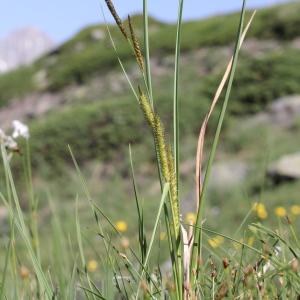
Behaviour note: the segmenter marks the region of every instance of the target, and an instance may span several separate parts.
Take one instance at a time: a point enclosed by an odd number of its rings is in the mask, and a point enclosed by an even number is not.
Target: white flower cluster
[[[26,139],[29,139],[30,135],[29,134],[29,130],[28,126],[17,120],[12,121],[13,129],[12,137],[15,139],[19,137],[22,137]]]
[[[17,151],[18,149],[18,145],[15,139],[19,138],[20,137],[27,139],[30,137],[29,130],[28,126],[17,120],[14,120],[12,123],[13,131],[12,135],[6,135],[4,131],[0,128],[0,144],[2,144],[9,150],[13,151]]]

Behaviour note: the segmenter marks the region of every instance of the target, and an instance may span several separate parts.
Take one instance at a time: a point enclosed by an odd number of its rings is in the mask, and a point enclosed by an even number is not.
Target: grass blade
[[[11,251],[12,243],[12,239],[10,238],[6,252],[5,259],[4,267],[2,275],[2,279],[0,283],[0,300],[3,300],[4,298],[5,282],[6,282],[7,272],[9,258]]]
[[[169,185],[167,182],[164,186],[164,187],[160,203],[158,211],[156,215],[156,217],[155,224],[153,229],[152,234],[150,241],[149,246],[147,253],[142,271],[140,277],[143,278],[146,268],[148,264],[149,260],[153,245],[154,240],[157,230],[161,213],[163,209],[165,202],[169,192]],[[138,299],[139,292],[140,286],[140,281],[139,279],[138,290],[136,295],[136,299]]]
[[[195,240],[199,239],[200,232],[198,228],[202,220],[204,212],[204,203],[208,182],[210,176],[212,164],[214,159],[224,119],[230,95],[238,58],[242,35],[245,13],[246,0],[244,0],[241,12],[238,32],[235,47],[234,53],[232,61],[232,65],[229,72],[229,79],[225,97],[219,118],[218,123],[211,150],[206,171],[203,187],[201,192],[200,201],[198,208],[197,215],[196,226],[194,232],[194,236]],[[195,244],[192,249],[191,270],[197,269],[197,258],[196,249],[197,245]],[[193,285],[195,277],[192,271],[191,272],[191,281]],[[200,247],[200,245],[197,246]]]
[[[30,236],[27,227],[26,227],[23,213],[21,209],[19,200],[10,168],[6,151],[3,145],[1,145],[1,149],[3,160],[4,166],[4,170],[7,174],[9,181],[10,186],[12,193],[12,197],[14,201],[16,211],[15,213],[11,205],[9,205],[1,193],[0,196],[7,207],[10,215],[14,220],[15,224],[21,235],[23,239],[27,249],[40,285],[44,290],[46,298],[50,300],[54,294],[50,285],[48,282],[47,277],[44,273],[34,250],[32,247]]]
[[[179,114],[178,99],[179,77],[179,67],[180,49],[181,41],[182,21],[183,5],[184,1],[183,0],[179,0],[178,16],[177,27],[176,37],[175,60],[174,80],[173,111],[173,119],[174,141],[174,160],[175,170],[177,181],[177,190],[178,192],[179,180]]]
[[[144,34],[144,45],[145,57],[146,77],[146,84],[149,95],[150,101],[152,108],[154,107],[153,98],[152,85],[151,74],[150,55],[149,35],[149,31],[148,14],[148,0],[143,0],[143,8]]]

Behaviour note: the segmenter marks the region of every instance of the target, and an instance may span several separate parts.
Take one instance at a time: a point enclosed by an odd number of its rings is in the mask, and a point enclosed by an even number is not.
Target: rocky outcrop
[[[54,44],[48,35],[33,27],[28,27],[16,31],[12,33],[5,38],[0,41],[0,73],[13,69],[21,65],[27,64],[31,62],[52,48]]]
[[[249,168],[247,164],[241,161],[237,160],[233,160],[229,161],[225,161],[217,162],[213,165],[212,170],[210,181],[210,187],[213,188],[229,189],[235,186],[237,186],[243,183],[247,176],[249,171]]]
[[[295,121],[295,119],[300,118],[300,95],[292,95],[294,96],[289,96],[283,97],[277,100],[269,106],[268,113],[270,117],[272,122],[275,123],[280,126],[285,127],[289,127],[293,125]]]

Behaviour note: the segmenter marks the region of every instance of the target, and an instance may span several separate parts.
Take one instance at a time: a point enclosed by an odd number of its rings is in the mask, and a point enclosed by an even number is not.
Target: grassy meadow
[[[256,12],[247,10],[245,0],[240,12],[198,21],[182,22],[183,0],[178,1],[178,24],[167,24],[148,16],[147,1],[143,0],[144,13],[121,21],[113,2],[104,0],[105,13],[113,15],[116,24],[104,24],[87,27],[66,42],[31,64],[0,75],[0,132],[1,154],[0,183],[0,299],[185,299],[298,299],[300,295],[299,257],[300,253],[299,228],[300,223],[299,180],[274,180],[268,173],[269,166],[284,155],[299,152],[300,114],[295,113],[286,124],[278,122],[272,107],[281,99],[300,94],[300,45],[300,4],[295,2],[263,9]],[[28,124],[30,137],[11,128],[10,114]]]

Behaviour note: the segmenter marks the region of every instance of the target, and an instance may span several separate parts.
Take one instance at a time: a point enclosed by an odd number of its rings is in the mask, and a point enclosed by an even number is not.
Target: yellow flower
[[[121,221],[116,222],[115,226],[118,231],[121,232],[126,232],[128,227],[127,223],[125,221],[119,220]]]
[[[120,242],[122,248],[124,249],[128,249],[130,245],[130,242],[128,238],[124,237],[123,236]]]
[[[209,245],[213,248],[217,248],[222,244],[224,243],[224,238],[221,236],[215,236],[215,237],[208,240]]]
[[[98,265],[97,261],[93,260],[89,260],[91,261],[88,261],[87,268],[88,271],[92,273],[96,271],[98,267]]]
[[[159,237],[161,241],[166,240],[167,235],[166,232],[161,232],[160,235],[160,237]]]
[[[291,206],[290,210],[292,215],[298,216],[299,214],[300,216],[300,206],[298,205],[294,205],[292,206]]]
[[[254,206],[255,212],[256,210],[257,216],[261,219],[266,219],[268,215],[267,211],[264,204],[260,203],[258,203]]]
[[[21,266],[19,271],[20,277],[24,280],[28,278],[30,274],[30,273],[27,267],[23,266]]]
[[[285,208],[280,206],[275,208],[275,212],[276,216],[281,217],[285,217],[287,213]]]
[[[197,215],[195,213],[191,212],[190,212],[186,214],[185,219],[186,223],[191,224],[195,224],[196,222]]]

